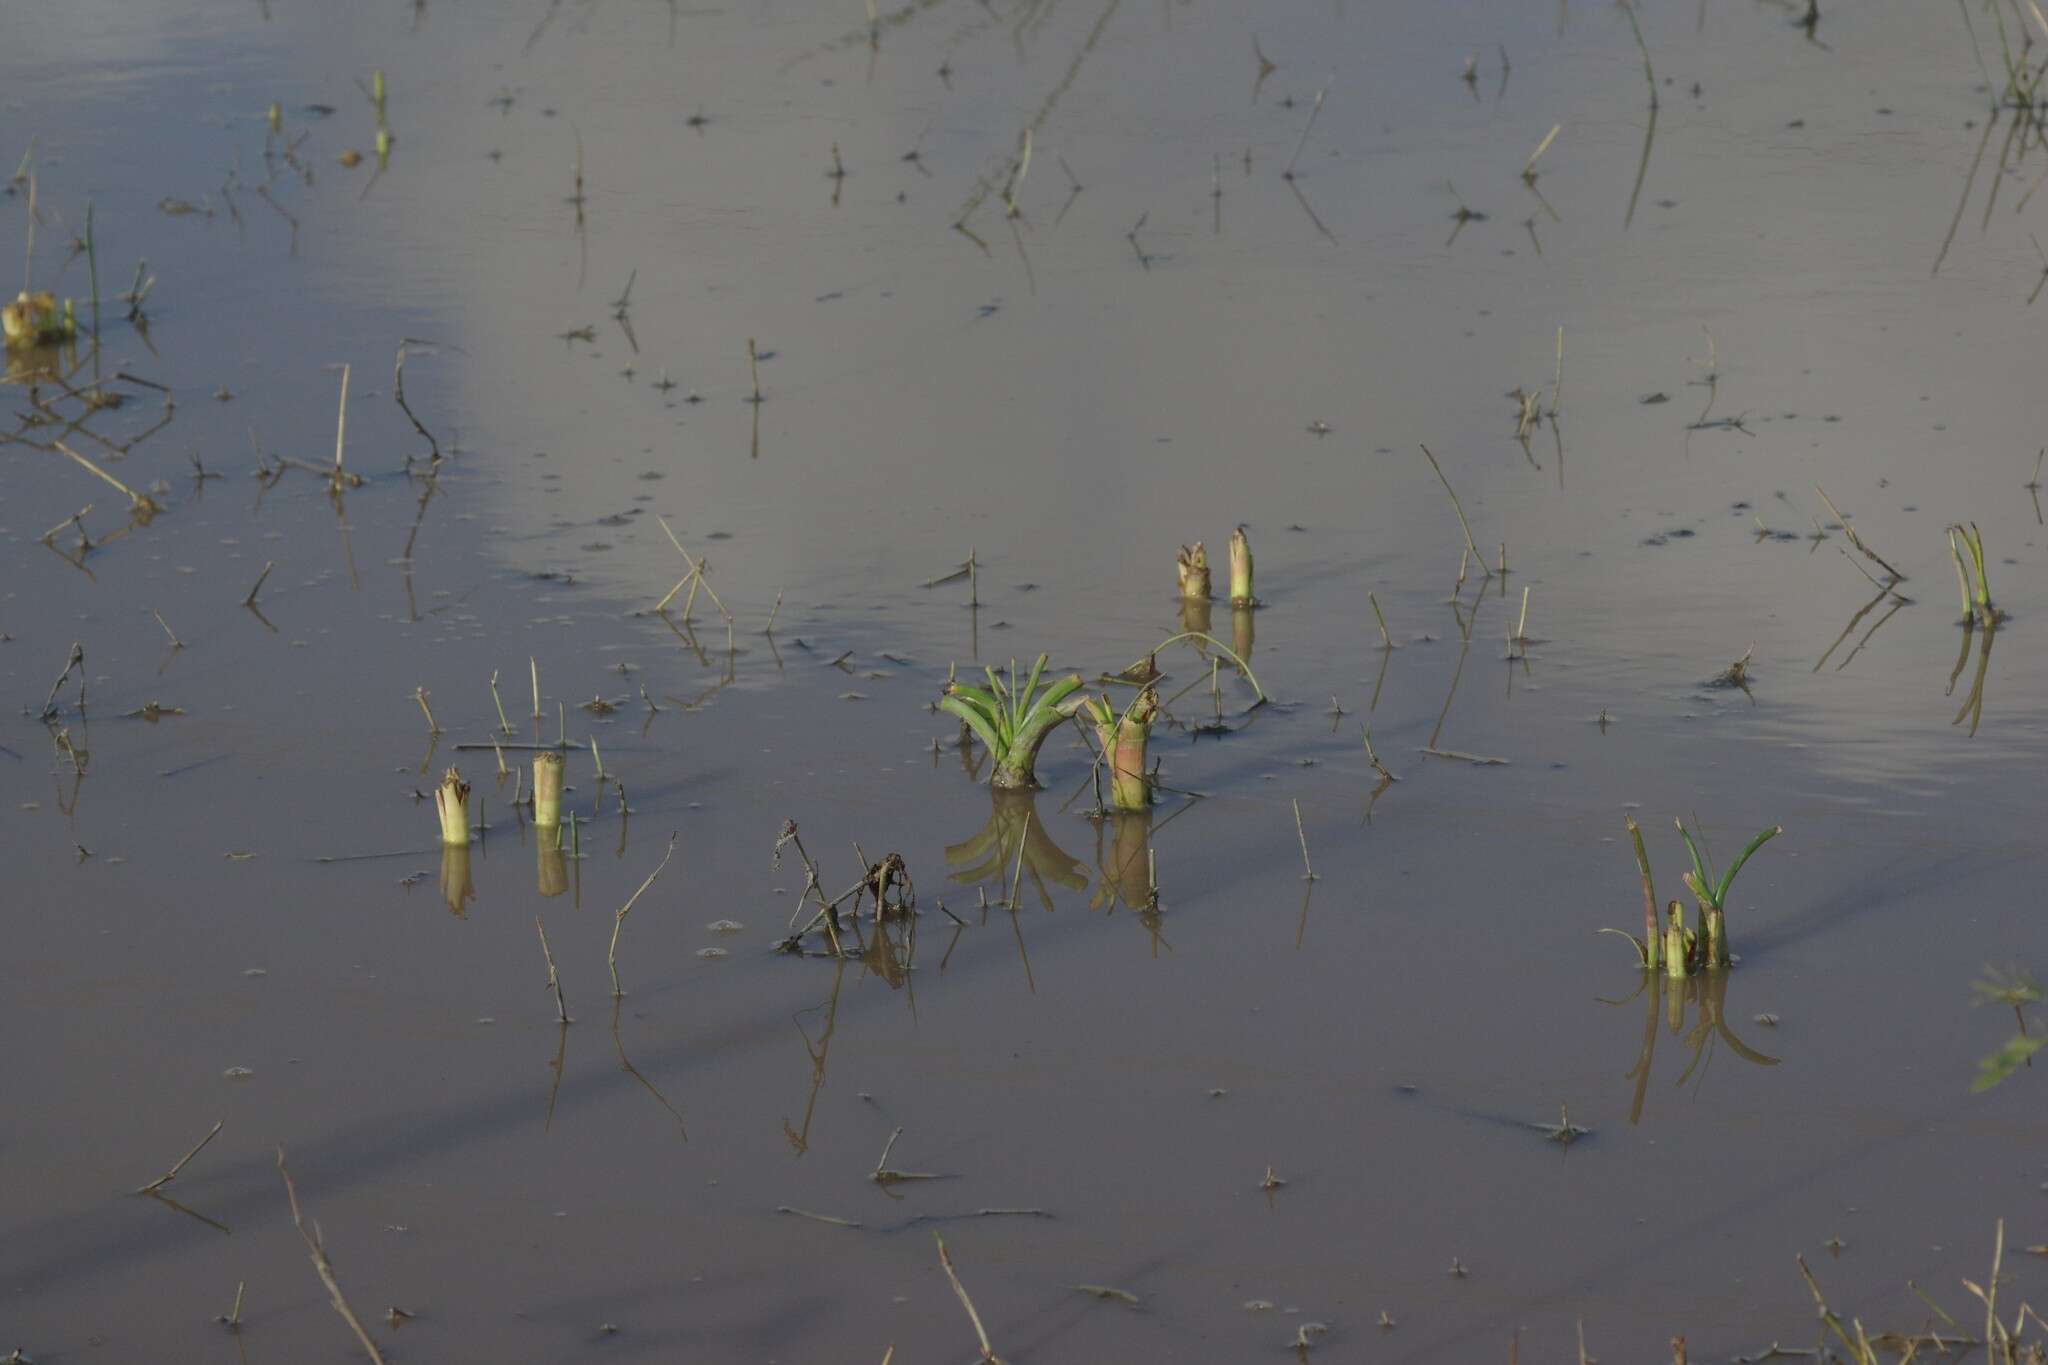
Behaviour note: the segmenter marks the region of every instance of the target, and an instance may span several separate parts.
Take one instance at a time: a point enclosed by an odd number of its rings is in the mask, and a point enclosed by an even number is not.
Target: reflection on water
[[[405,1264],[449,1309],[406,1330],[442,1358],[576,1353],[592,1320],[623,1320],[622,1361],[689,1340],[709,1356],[794,1358],[854,1342],[942,1357],[962,1324],[907,1303],[891,1242],[852,1258],[761,1222],[788,1182],[849,1172],[788,1159],[897,1105],[977,1179],[1043,1180],[1068,1234],[992,1233],[974,1293],[1055,1357],[1242,1359],[1271,1334],[1206,1287],[1256,1274],[1318,1312],[1369,1277],[1430,1358],[1473,1312],[1436,1268],[1481,1237],[1500,1309],[1552,1329],[1586,1308],[1612,1355],[1648,1355],[1676,1328],[1639,1310],[1669,1285],[1747,1278],[1875,1186],[1890,1228],[2012,1195],[1944,1173],[2025,1165],[2025,1125],[1997,1107],[1874,1156],[1843,1112],[1889,1074],[1963,1074],[1981,1046],[1838,1026],[1868,994],[1906,995],[2025,928],[2025,860],[2048,695],[2024,568],[2003,636],[1996,745],[1978,744],[1993,643],[1752,525],[1777,490],[1823,482],[1916,580],[1940,576],[1937,523],[1970,512],[2025,565],[2031,358],[2043,267],[2018,208],[2039,123],[2008,108],[1989,125],[1954,7],[1871,5],[1821,47],[1787,39],[1790,14],[1728,6],[1581,15],[1508,5],[1369,8],[1039,3],[732,6],[339,7],[82,0],[19,9],[0,59],[39,184],[33,282],[85,292],[64,240],[94,202],[102,293],[157,274],[148,320],[109,307],[92,342],[8,356],[0,673],[33,706],[79,639],[117,716],[160,693],[186,720],[89,732],[83,703],[1,739],[16,957],[49,1042],[16,1058],[10,1162],[38,1173],[0,1270],[27,1351],[58,1355],[104,1313],[147,1324],[179,1359],[207,1349],[181,1286],[240,1274],[202,1225],[104,1210],[108,1158],[74,1140],[172,1147],[223,1061],[255,1063],[223,1109],[264,1167],[260,1126],[319,1145],[357,1224],[464,1225],[561,1254],[482,1264],[466,1244],[411,1239]],[[1634,1118],[1656,1062],[1695,1095],[1718,1050],[1740,1057],[1738,1105],[1697,1104],[1657,1143],[1743,1217],[1678,1253],[1586,1181],[1629,1180],[1619,1090],[1580,1107],[1573,1061],[1606,1044],[1577,917],[1520,915],[1511,990],[1462,992],[1506,886],[1578,889],[1617,802],[1801,820],[1813,852],[1769,867],[1754,974],[1649,982]],[[1204,801],[1077,824],[1096,755],[1063,734],[1042,759],[1050,797],[967,794],[989,765],[923,708],[951,661],[1042,645],[1092,678],[1167,633],[1162,776]],[[452,915],[493,886],[490,915],[422,916],[375,860],[306,870],[326,829],[365,829],[364,848],[417,847],[418,690],[431,691],[451,749],[505,725],[487,680],[533,659],[535,727],[605,754],[594,802],[494,883],[483,844],[441,862]],[[706,920],[784,930],[762,850],[789,808],[981,891],[983,915],[852,918],[830,954],[702,953]],[[536,985],[526,916],[545,907],[565,988],[588,1008],[616,921],[545,901],[621,905],[641,876],[595,821],[618,784],[681,839],[688,879],[651,890],[632,1020],[613,1010],[614,1067],[577,1054]],[[1328,1082],[1397,1055],[1529,1138],[1599,1124],[1602,1145],[1534,1172],[1504,1143],[1460,1163],[1457,1130],[1410,1143],[1379,1089]],[[1165,599],[1163,548],[1196,527],[1261,527],[1266,614]],[[1747,1048],[1725,1005],[1787,971],[1811,994],[1810,1076]],[[1701,1341],[1785,1330],[1809,1310],[1797,1287],[1672,1302]],[[1209,1209],[1204,1181],[1271,1162],[1317,1175],[1314,1229],[1273,1208]],[[1151,1264],[1175,1260],[1139,1315],[1063,1314],[1057,1286]],[[1326,816],[1363,796],[1369,824],[1329,819],[1298,911],[1290,800]],[[1514,50],[1514,81],[1457,83],[1454,57],[1482,37]],[[1232,1072],[1248,1080],[1162,1145],[1152,1118]],[[1485,668],[1528,585],[1545,652],[1514,638],[1505,688]],[[267,1167],[238,1194],[189,1196],[239,1226],[277,1196]],[[1755,705],[1696,685],[1755,639]],[[277,1315],[278,1350],[304,1357],[327,1338],[315,1304]],[[0,184],[0,246],[20,262],[28,183]],[[1808,1147],[1825,1173],[1769,1198],[1786,1147]],[[333,474],[337,375],[351,362],[345,470]],[[1575,397],[1569,487],[1559,417],[1565,333]],[[1462,529],[1409,443],[1426,439],[1458,495]],[[1311,110],[1335,53],[1364,64]],[[916,586],[967,550],[966,585]],[[1961,875],[1977,917],[1941,919]],[[635,1275],[679,1243],[685,1273]],[[1633,83],[1651,52],[1663,108]],[[547,1126],[529,1119],[548,1057]]]
[[[439,885],[447,909],[458,918],[466,918],[469,904],[477,897],[472,875],[470,846],[443,844],[440,868]]]
[[[1020,865],[1046,911],[1055,908],[1048,882],[1071,891],[1083,890],[1088,884],[1087,868],[1057,844],[1038,814],[1036,790],[990,790],[991,811],[982,828],[969,838],[945,847],[944,855],[952,882],[968,885],[993,884],[998,896],[1006,896]]]
[[[1755,1066],[1773,1067],[1780,1059],[1762,1054],[1742,1041],[1725,1020],[1726,998],[1734,971],[1715,970],[1676,980],[1657,972],[1643,971],[1636,991],[1622,1000],[1601,999],[1600,1003],[1622,1008],[1640,997],[1644,999],[1644,1019],[1640,1053],[1626,1077],[1634,1081],[1629,1120],[1633,1126],[1641,1121],[1655,1058],[1660,1022],[1673,1037],[1678,1037],[1689,1058],[1673,1082],[1674,1088],[1703,1084],[1717,1045],[1724,1042],[1736,1057]],[[1685,1026],[1689,1011],[1696,1021],[1688,1031]]]

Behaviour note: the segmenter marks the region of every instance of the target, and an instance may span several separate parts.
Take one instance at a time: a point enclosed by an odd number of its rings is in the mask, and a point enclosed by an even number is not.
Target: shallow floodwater
[[[1902,1331],[1931,1320],[1910,1279],[1962,1318],[2001,1216],[2014,1247],[2044,1242],[2041,1075],[1970,1094],[1975,1064],[2015,1030],[1969,990],[1986,966],[2042,968],[2038,776],[2048,745],[2039,463],[2039,147],[1994,106],[1995,15],[1890,0],[1854,6],[1644,4],[1656,110],[1627,13],[1611,4],[1255,7],[1135,0],[857,5],[98,3],[17,6],[0,59],[0,157],[33,152],[0,211],[0,262],[22,260],[34,172],[34,286],[89,298],[83,214],[92,203],[104,344],[53,357],[67,384],[9,382],[0,460],[0,794],[9,1060],[0,1127],[0,1344],[38,1360],[343,1360],[359,1354],[291,1228],[278,1147],[356,1311],[394,1360],[963,1360],[979,1350],[930,1240],[937,1230],[1007,1361],[1276,1359],[1311,1322],[1322,1359],[1555,1359],[1660,1357],[1681,1333],[1699,1360],[1811,1341],[1803,1252],[1838,1310]],[[997,800],[936,699],[954,665],[1118,671],[1181,628],[1173,552],[1243,523],[1257,552],[1259,611],[1209,613],[1273,700],[1185,644],[1167,650],[1160,803],[1150,816],[1090,820],[1089,752],[1071,729],[1046,745],[1037,796]],[[1735,884],[1727,976],[1647,988],[1616,928],[1642,923],[1624,813],[1642,819],[1665,896],[1686,864],[1671,818],[1702,821],[1724,863],[1755,829],[1785,826]],[[904,855],[922,914],[861,960],[774,954],[803,884],[789,820],[835,893],[888,850]],[[495,772],[493,677],[518,743],[532,743],[536,668],[544,743],[566,735],[581,858],[551,867]],[[488,826],[447,896],[428,791],[453,760]],[[1977,523],[2005,624],[1964,635],[1944,527]],[[124,496],[48,446],[57,438],[164,508],[125,532]],[[709,594],[653,609],[689,569],[655,518],[708,563]],[[1882,593],[1815,485],[1906,580]],[[622,924],[611,996],[614,919],[675,832],[675,858]],[[327,493],[344,363],[350,490]],[[542,917],[573,1025],[559,1027],[534,919]],[[1438,457],[1489,568],[1484,577],[1421,444]],[[220,1121],[158,1200],[134,1197]],[[86,414],[75,392],[97,378],[124,403]],[[378,171],[374,70],[393,141]],[[142,259],[145,323],[122,318]],[[2015,1305],[2042,1280],[2008,1261]],[[1746,654],[1748,690],[1713,684]]]

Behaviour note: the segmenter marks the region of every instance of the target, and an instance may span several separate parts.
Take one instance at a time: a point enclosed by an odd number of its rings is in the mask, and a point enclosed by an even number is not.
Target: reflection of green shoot
[[[1981,1059],[1971,1088],[1973,1092],[1982,1092],[1997,1086],[2023,1065],[2030,1065],[2032,1056],[2048,1043],[2048,1039],[2028,1035],[2024,1007],[2043,1003],[2043,991],[2029,974],[2021,970],[1986,969],[1985,977],[1971,986],[1979,1004],[2002,1004],[2012,1008],[2020,1031],[1996,1051]]]
[[[1055,727],[1078,709],[1081,703],[1066,700],[1084,684],[1078,673],[1054,680],[1042,693],[1037,689],[1049,656],[1039,655],[1020,694],[1016,688],[1015,661],[1011,663],[1008,686],[991,667],[983,669],[990,685],[985,689],[952,681],[939,706],[963,721],[987,747],[994,762],[990,783],[996,788],[1028,788],[1036,786],[1035,759],[1040,746]]]

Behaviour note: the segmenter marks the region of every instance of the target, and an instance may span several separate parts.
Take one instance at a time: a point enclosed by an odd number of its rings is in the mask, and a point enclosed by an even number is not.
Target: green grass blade
[[[1687,883],[1694,886],[1696,893],[1704,895],[1707,888],[1710,884],[1706,867],[1699,850],[1692,836],[1681,820],[1673,821],[1686,845],[1692,861],[1696,883]]]
[[[1016,723],[1017,732],[1021,733],[1048,708],[1055,708],[1076,690],[1085,685],[1078,674],[1070,674],[1049,684],[1028,712],[1020,716]]]
[[[1042,652],[1037,658],[1031,671],[1024,690],[1017,703],[1017,709],[1020,714],[1028,715],[1031,709],[1031,702],[1049,658],[1048,654]]]
[[[1635,949],[1639,959],[1639,965],[1646,966],[1650,965],[1648,955],[1643,943],[1633,935],[1624,930],[1616,928],[1602,928],[1595,932],[1603,934],[1614,934],[1625,937]]]
[[[940,709],[956,716],[968,725],[981,740],[996,763],[1000,764],[1006,753],[1008,746],[1000,741],[997,733],[986,718],[974,708],[957,697],[949,696],[939,701]]]
[[[1715,893],[1714,902],[1717,908],[1723,906],[1728,892],[1737,873],[1751,856],[1768,841],[1783,832],[1782,826],[1772,826],[1756,835],[1735,859],[1722,878]]]

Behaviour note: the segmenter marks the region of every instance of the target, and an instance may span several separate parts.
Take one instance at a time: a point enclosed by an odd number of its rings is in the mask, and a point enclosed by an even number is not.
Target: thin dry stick
[[[1007,908],[1014,912],[1018,907],[1018,893],[1021,882],[1021,868],[1035,810],[1028,808],[1020,839]]]
[[[350,365],[344,362],[337,421],[337,432],[334,468],[330,480],[331,487],[336,490],[340,489],[347,477],[344,472],[345,427],[347,397],[350,378]],[[362,482],[357,478],[356,483]]]
[[[445,733],[438,725],[428,703],[428,696],[422,687],[416,687],[415,699],[422,708],[429,726],[430,735],[439,735]]]
[[[1623,0],[1622,8],[1628,18],[1642,57],[1646,80],[1649,90],[1650,107],[1653,111],[1660,106],[1654,73],[1649,52],[1634,11],[1633,4]]]
[[[54,682],[40,715],[46,718],[56,715],[55,699],[75,668],[82,668],[84,657],[82,644],[74,642],[69,653],[65,667],[58,679]]]
[[[1849,521],[1832,502],[1822,488],[1816,484],[1816,491],[1843,528],[1846,538],[1863,554],[1890,574],[1895,581],[1905,581],[1906,577],[1873,551],[1860,537]]]
[[[173,649],[181,649],[185,647],[155,608],[151,608],[152,614],[166,633],[170,640]]]
[[[1382,637],[1383,649],[1390,649],[1394,647],[1384,616],[1373,592],[1369,591],[1368,598],[1377,620]]]
[[[1561,123],[1556,123],[1541,141],[1527,160],[1521,176],[1525,181],[1533,183],[1536,178],[1535,166],[1537,161],[1550,146],[1561,130]]]
[[[494,670],[489,684],[495,707],[500,720],[500,728],[503,733],[510,734],[514,732],[506,717],[497,685],[499,675],[498,671]]]
[[[442,459],[437,440],[423,425],[407,403],[403,386],[403,371],[407,355],[406,343],[402,341],[397,353],[394,371],[394,386],[396,403],[403,411],[417,432],[430,443],[432,461],[437,464]]]
[[[150,1183],[135,1190],[136,1194],[151,1194],[173,1181],[184,1167],[220,1132],[224,1125],[224,1119],[216,1122],[212,1129],[165,1173]]]
[[[1297,798],[1292,801],[1295,820],[1304,858],[1305,874],[1303,880],[1313,881],[1318,879],[1309,861],[1309,854]]]
[[[61,439],[53,442],[56,449],[128,497],[132,506],[140,508],[155,508],[153,499],[136,492],[121,481],[101,468],[89,459],[69,447]]]
[[[1526,635],[1526,620],[1529,600],[1530,588],[1525,584],[1520,614],[1513,639],[1513,642],[1526,648],[1529,641]]]
[[[1472,560],[1477,563],[1487,577],[1492,577],[1492,571],[1484,565],[1483,557],[1478,550],[1460,502],[1437,460],[1426,445],[1421,445],[1421,449],[1437,474],[1452,502],[1463,532],[1467,552]],[[1459,582],[1463,581],[1462,567]]]
[[[232,1331],[239,1331],[241,1327],[241,1313],[246,1285],[246,1281],[238,1281],[237,1291],[231,1313],[226,1320],[225,1325]]]
[[[942,1238],[935,1230],[934,1234],[939,1259],[953,1290],[967,1313],[977,1335],[981,1349],[981,1359],[984,1365],[1002,1365],[1001,1358],[996,1355],[977,1311],[955,1270],[946,1249]]]
[[[1372,743],[1368,726],[1362,726],[1363,740],[1370,764],[1387,782],[1400,780],[1386,768],[1378,756]]]
[[[374,1365],[385,1365],[385,1361],[376,1344],[348,1304],[337,1281],[317,1227],[308,1229],[303,1219],[292,1178],[286,1166],[284,1148],[280,1146],[277,1152],[277,1164],[287,1192],[294,1225],[304,1240],[316,1272],[329,1294],[332,1305],[353,1332]]]
[[[748,338],[747,346],[753,390],[751,401],[757,405],[764,401],[759,383],[758,374],[758,358],[755,338]]]
[[[1283,179],[1293,180],[1296,166],[1322,107],[1328,87],[1326,83],[1315,95],[1310,115],[1291,158],[1283,173]]]
[[[543,718],[540,703],[540,693],[538,684],[537,661],[534,657],[530,655],[530,670],[532,686],[533,706],[532,718],[537,724]]]
[[[536,924],[547,967],[548,977],[547,985],[553,992],[558,1006],[558,1022],[565,1026],[573,1021],[567,1013],[565,1000],[559,982],[559,977],[555,961],[552,956],[541,917],[536,916]]]
[[[665,853],[659,865],[615,914],[615,922],[608,955],[613,985],[613,998],[620,998],[625,994],[620,986],[616,965],[616,951],[624,920],[637,901],[648,889],[665,868],[673,854],[677,835],[673,831]]]
[[[675,547],[692,569],[693,576],[711,598],[714,604],[729,624],[733,617],[704,577],[705,563],[692,557],[663,518],[658,515],[657,520]],[[666,605],[666,597],[661,605]],[[673,589],[669,596],[675,595]]]
[[[245,597],[243,605],[251,607],[255,606],[262,587],[274,568],[274,562],[267,561],[251,589]]]

